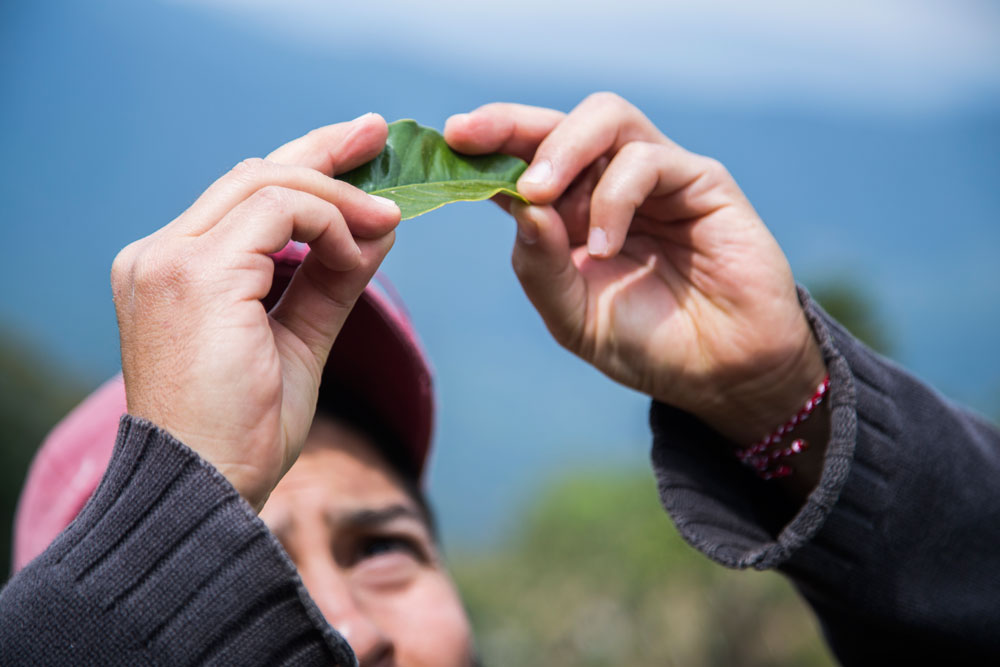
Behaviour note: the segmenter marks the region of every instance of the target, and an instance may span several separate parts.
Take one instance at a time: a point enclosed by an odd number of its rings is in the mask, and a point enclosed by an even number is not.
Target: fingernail
[[[589,232],[588,239],[588,253],[593,256],[606,256],[609,250],[609,243],[605,230],[599,227],[592,227]]]
[[[395,212],[399,210],[397,203],[390,199],[376,195],[369,195],[370,198],[375,201],[378,205],[386,210]]]
[[[525,213],[523,213],[515,218],[517,223],[517,238],[520,243],[527,245],[533,245],[538,241],[539,235],[538,224]]]
[[[368,112],[366,113],[361,115],[349,122],[356,122],[361,120],[367,117],[373,116],[375,112]]]
[[[531,183],[541,185],[545,185],[551,177],[553,172],[553,168],[551,162],[545,158],[532,164],[522,175],[519,180],[520,182]]]

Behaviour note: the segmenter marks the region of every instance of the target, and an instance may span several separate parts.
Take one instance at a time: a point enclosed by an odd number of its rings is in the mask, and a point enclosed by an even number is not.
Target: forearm
[[[1000,622],[994,601],[1000,598],[1000,585],[994,553],[1000,542],[1000,501],[995,480],[1000,478],[1000,437],[995,430],[951,405],[901,370],[867,350],[807,301],[806,307],[831,374],[829,443],[822,457],[819,481],[803,503],[790,500],[786,488],[761,480],[722,453],[731,446],[692,417],[657,404],[652,413],[655,440],[653,455],[663,501],[685,538],[715,560],[732,567],[778,568],[789,575],[816,609],[839,657],[847,662],[858,657],[854,650],[947,651],[1000,652],[1000,643],[992,629]]]
[[[323,620],[305,591],[294,568],[268,530],[228,482],[188,448],[146,422],[126,416],[110,466],[96,492],[75,520],[41,556],[16,576],[0,594],[0,651],[6,664],[50,664],[133,663],[192,664],[214,659],[226,664],[272,664],[293,656],[305,664],[354,664],[349,647]]]

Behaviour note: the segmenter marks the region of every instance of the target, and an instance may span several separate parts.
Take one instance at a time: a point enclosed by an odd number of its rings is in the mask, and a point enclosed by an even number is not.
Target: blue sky
[[[94,384],[117,369],[118,349],[107,275],[117,249],[167,222],[228,167],[316,127],[371,111],[440,127],[449,114],[500,99],[568,109],[593,90],[613,89],[633,101],[678,142],[726,162],[784,247],[799,278],[807,284],[847,279],[867,290],[884,317],[897,359],[949,395],[995,415],[1000,407],[1000,364],[994,345],[1000,320],[1000,9],[994,2],[737,2],[614,2],[397,3],[378,0],[348,6],[317,0],[184,0],[139,3],[123,1],[5,3],[0,10],[0,130],[6,159],[0,167],[0,213],[7,258],[0,268],[7,289],[0,304],[0,323],[34,343],[56,364]],[[508,269],[513,224],[488,204],[460,204],[405,223],[385,269],[406,299],[437,370],[440,407],[432,487],[450,541],[479,540],[494,536],[534,485],[551,472],[579,465],[642,465],[648,449],[644,399],[605,380],[551,343]]]

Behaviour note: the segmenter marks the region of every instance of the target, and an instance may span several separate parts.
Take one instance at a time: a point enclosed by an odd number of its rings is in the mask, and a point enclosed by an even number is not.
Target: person
[[[477,664],[468,621],[440,554],[433,517],[421,483],[430,449],[434,408],[431,369],[407,314],[388,280],[376,275],[353,308],[326,363],[315,417],[300,457],[270,495],[259,516],[288,555],[310,599],[329,624],[335,627],[363,664],[385,664],[391,657],[401,664],[446,665]],[[21,495],[15,529],[14,566],[18,571],[38,555],[63,531],[97,487],[111,457],[120,417],[127,409],[123,378],[119,374],[100,387],[55,428],[36,455]],[[265,309],[275,302],[309,249],[294,242],[275,255],[275,284],[264,301]],[[269,663],[268,656],[288,649],[282,641],[263,649],[256,643],[247,644],[258,662]],[[231,645],[216,648],[226,662],[244,662]],[[136,473],[130,485],[153,481]],[[261,525],[250,539],[267,540]],[[177,549],[177,541],[165,541],[163,549]],[[238,632],[221,638],[241,643]],[[415,608],[436,611],[412,615]]]
[[[723,166],[676,146],[631,104],[604,92],[588,97],[570,113],[497,103],[449,119],[444,136],[460,152],[518,154],[532,163],[517,185],[530,204],[504,203],[518,224],[512,263],[526,293],[556,340],[613,379],[652,397],[653,462],[663,503],[685,538],[711,558],[731,567],[776,568],[789,576],[816,611],[835,655],[846,664],[946,659],[952,664],[987,664],[1000,656],[997,494],[1000,434],[982,419],[950,403],[853,339],[798,289],[779,246]],[[262,530],[249,508],[259,509],[304,449],[327,355],[348,314],[390,246],[399,211],[327,177],[373,158],[385,142],[385,121],[369,116],[318,131],[225,175],[175,221],[120,253],[112,270],[128,408],[108,473],[77,521],[0,593],[0,648],[24,662],[35,656],[130,656],[146,662],[352,662],[346,643],[319,615],[275,544],[261,539],[261,568],[251,568],[235,536]],[[278,304],[267,311],[260,303],[271,287],[272,264],[267,258],[291,238],[312,246]],[[226,520],[172,552],[169,538],[191,534],[222,505]],[[197,596],[206,578],[224,583],[213,596]],[[389,650],[376,658],[384,664],[408,664]],[[202,605],[175,615],[185,601],[204,598]],[[411,618],[434,611],[413,603]],[[150,539],[131,539],[134,524]]]

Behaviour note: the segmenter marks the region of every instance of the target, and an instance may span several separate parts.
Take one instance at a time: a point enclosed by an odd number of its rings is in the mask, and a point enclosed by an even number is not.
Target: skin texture
[[[779,247],[724,166],[675,145],[632,105],[611,93],[592,94],[569,114],[520,105],[492,104],[448,120],[444,137],[459,151],[478,154],[498,151],[520,156],[532,163],[517,186],[532,205],[506,204],[519,228],[511,260],[525,292],[559,343],[612,378],[647,395],[693,413],[737,445],[751,444],[797,411],[825,374],[824,362],[798,303],[792,273]],[[316,130],[261,159],[245,161],[220,178],[191,207],[159,231],[126,247],[113,262],[112,278],[129,412],[163,427],[214,465],[258,511],[299,457],[313,421],[322,367],[345,318],[393,243],[399,208],[328,177],[365,163],[383,148],[387,130],[383,118],[372,114]],[[468,626],[435,554],[405,565],[406,553],[358,559],[356,547],[341,550],[343,514],[406,503],[391,475],[362,447],[323,445],[304,456],[301,471],[289,475],[268,516],[329,619],[370,664],[465,664],[469,658]],[[259,302],[270,289],[273,265],[268,256],[292,239],[310,243],[311,251],[280,302],[268,313]],[[801,496],[813,488],[829,425],[824,410],[806,423],[812,446],[792,478],[781,482]],[[407,584],[385,562],[393,561],[428,586]],[[328,508],[335,521],[321,522],[320,508]],[[407,604],[386,602],[398,593]]]
[[[519,225],[511,263],[527,295],[559,343],[612,378],[651,397],[693,413],[736,444],[749,445],[794,414],[826,374],[821,354],[802,313],[789,265],[780,248],[726,169],[718,161],[688,152],[668,139],[636,108],[616,95],[600,92],[587,98],[570,113],[513,104],[493,104],[450,118],[443,134],[453,149],[472,154],[499,152],[514,154],[530,162],[517,187],[532,204],[505,203]]]
[[[112,266],[112,285],[121,340],[123,372],[129,413],[150,420],[190,446],[225,475],[257,510],[296,459],[312,422],[322,369],[333,342],[350,310],[393,243],[400,214],[396,205],[328,177],[370,160],[383,148],[388,128],[381,117],[371,114],[347,123],[322,128],[276,150],[267,160],[253,159],[242,162],[214,183],[191,207],[159,231],[124,248]],[[271,286],[273,264],[266,254],[277,252],[291,239],[310,243],[311,250],[278,305],[267,313],[260,302]]]
[[[356,653],[362,667],[457,667],[473,665],[471,631],[462,605],[417,503],[406,493],[400,480],[366,437],[322,416],[317,417],[300,457],[271,494],[260,515],[282,543],[298,569],[307,589],[328,621],[344,636]]]
[[[797,301],[794,280],[780,248],[725,168],[715,160],[688,152],[668,139],[637,108],[611,93],[597,93],[568,113],[519,105],[492,104],[448,120],[444,136],[454,148],[467,153],[510,152],[531,162],[517,186],[533,205],[509,204],[519,228],[511,260],[525,292],[558,342],[617,381],[694,414],[738,445],[749,445],[796,412],[825,373],[824,363]],[[296,459],[312,420],[323,363],[345,317],[393,243],[398,207],[328,177],[367,162],[383,148],[387,130],[383,118],[369,114],[351,122],[322,128],[278,149],[265,160],[246,160],[216,182],[186,211],[158,232],[123,249],[111,269],[129,411],[162,426],[214,464],[257,509]],[[312,250],[280,303],[268,314],[259,303],[272,282],[268,255],[292,239],[309,242]]]

